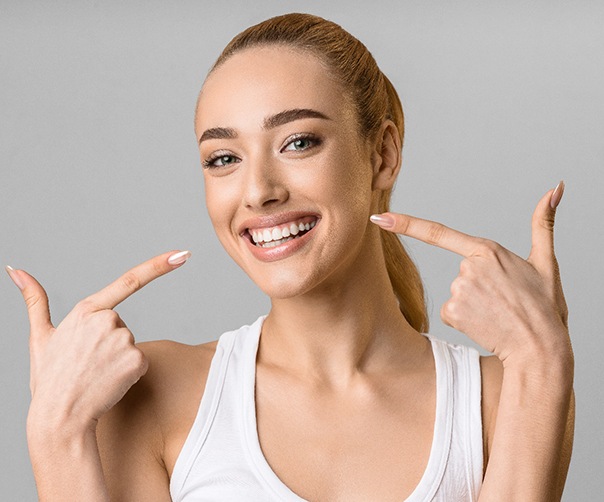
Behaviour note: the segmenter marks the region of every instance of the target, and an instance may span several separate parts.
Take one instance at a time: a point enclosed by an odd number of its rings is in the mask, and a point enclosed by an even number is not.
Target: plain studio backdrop
[[[525,258],[530,250],[530,216],[539,198],[563,178],[568,186],[556,222],[556,247],[570,311],[570,325],[576,358],[577,421],[574,452],[564,500],[599,500],[604,492],[602,360],[604,340],[598,321],[603,302],[602,228],[604,177],[604,4],[597,1],[553,2],[433,2],[411,1],[369,2],[215,1],[45,2],[0,0],[0,263],[30,271],[48,291],[55,326],[85,296],[101,288],[134,265],[170,249],[191,249],[192,257],[184,267],[152,283],[116,308],[139,341],[168,338],[191,344],[217,339],[222,332],[251,322],[269,309],[269,302],[220,247],[205,210],[203,180],[192,123],[195,100],[205,74],[225,44],[242,29],[274,15],[299,11],[317,14],[337,22],[366,44],[400,93],[407,119],[403,169],[395,191],[393,210],[439,221],[465,232],[491,238]],[[1,414],[0,500],[33,501],[36,493],[26,448],[25,423],[29,400],[28,321],[22,296],[6,275],[0,279],[1,332],[0,340]],[[406,239],[420,267],[430,297],[431,333],[459,344],[472,342],[442,324],[438,312],[458,271],[459,256]]]

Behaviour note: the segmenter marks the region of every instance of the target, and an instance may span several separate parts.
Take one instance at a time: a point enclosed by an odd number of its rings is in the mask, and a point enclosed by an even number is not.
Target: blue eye
[[[309,147],[311,143],[311,141],[307,138],[303,138],[292,141],[285,149],[286,150],[303,150]]]
[[[288,142],[282,151],[303,151],[308,149],[318,144],[319,140],[311,136],[301,136],[299,135]]]
[[[220,155],[214,156],[209,158],[203,162],[203,167],[209,168],[224,167],[237,162],[237,158],[232,155]]]

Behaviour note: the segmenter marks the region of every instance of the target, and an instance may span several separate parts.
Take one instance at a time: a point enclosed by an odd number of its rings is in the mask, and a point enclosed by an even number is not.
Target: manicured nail
[[[11,279],[20,290],[23,290],[24,286],[21,280],[18,276],[14,269],[8,265],[7,264],[5,268],[8,274]]]
[[[181,251],[183,252],[179,252],[172,255],[168,258],[168,263],[172,265],[179,265],[185,263],[191,255],[191,251]]]
[[[387,214],[375,214],[370,216],[370,220],[377,225],[383,228],[390,228],[394,226],[395,222],[394,218]]]
[[[550,205],[552,209],[556,209],[560,202],[564,193],[565,184],[564,181],[560,181],[559,183],[552,194],[550,201]]]

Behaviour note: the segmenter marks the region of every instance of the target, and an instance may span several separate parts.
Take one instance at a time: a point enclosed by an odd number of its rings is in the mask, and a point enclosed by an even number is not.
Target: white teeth
[[[316,226],[316,219],[309,223],[292,223],[288,226],[282,227],[277,227],[254,230],[248,229],[254,243],[262,247],[273,247],[293,239],[296,236],[301,232],[308,231]]]
[[[276,241],[268,242],[261,244],[261,247],[266,248],[274,247],[291,240],[295,238],[290,236],[291,237],[284,238]]]

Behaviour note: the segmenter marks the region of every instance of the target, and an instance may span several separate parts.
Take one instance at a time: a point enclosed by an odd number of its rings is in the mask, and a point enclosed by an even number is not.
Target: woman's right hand
[[[154,279],[171,271],[183,264],[190,257],[190,252],[171,252],[160,255],[133,268],[101,290],[80,301],[55,329],[51,321],[47,294],[37,280],[22,270],[9,270],[12,279],[21,290],[27,307],[30,324],[30,385],[32,400],[28,417],[28,434],[61,432],[78,434],[95,427],[98,419],[121,399],[132,385],[146,373],[148,364],[142,352],[135,346],[133,335],[113,308]]]

